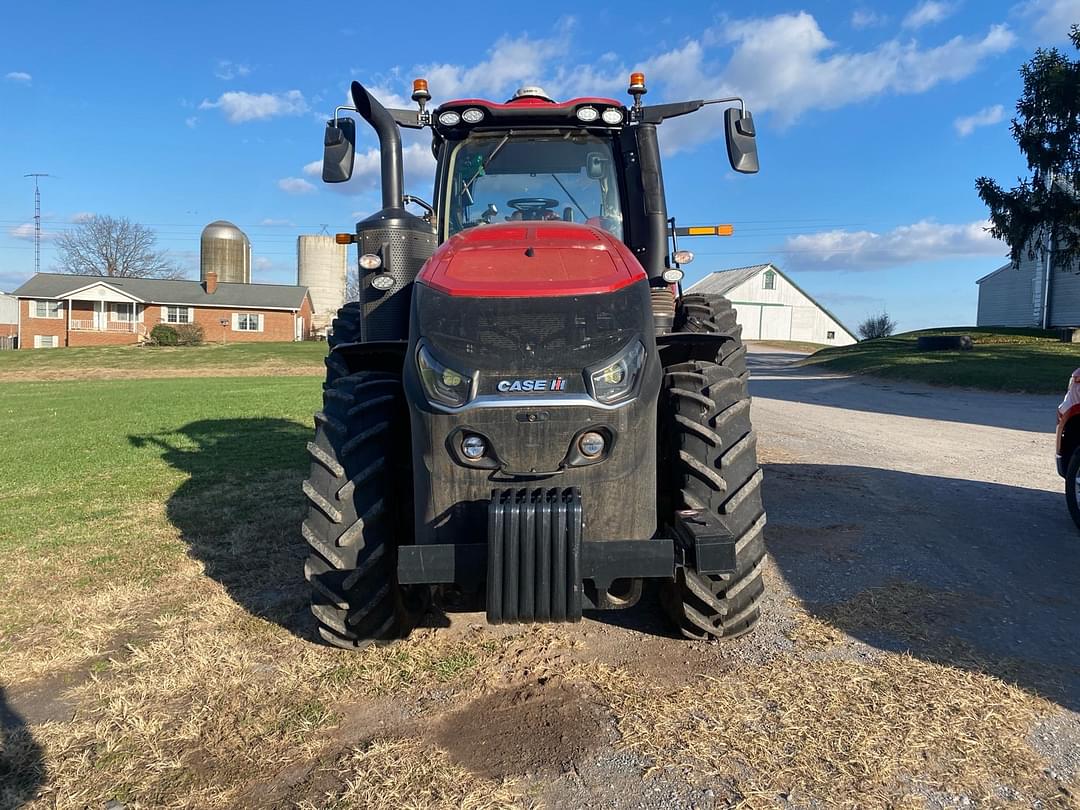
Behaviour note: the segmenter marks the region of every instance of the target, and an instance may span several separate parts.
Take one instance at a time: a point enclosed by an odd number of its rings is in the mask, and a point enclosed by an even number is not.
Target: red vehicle
[[[1057,448],[1057,465],[1059,473],[1065,478],[1065,489],[1068,508],[1076,524],[1080,528],[1080,369],[1076,369],[1071,377],[1065,399],[1058,407]]]

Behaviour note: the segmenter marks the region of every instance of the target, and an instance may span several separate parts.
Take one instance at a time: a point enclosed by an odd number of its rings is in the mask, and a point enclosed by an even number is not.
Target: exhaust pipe
[[[376,132],[380,143],[382,200],[384,209],[400,209],[404,207],[403,193],[403,163],[401,141],[396,123],[385,107],[358,82],[353,81],[351,85],[351,93],[355,107],[360,116],[371,125]]]

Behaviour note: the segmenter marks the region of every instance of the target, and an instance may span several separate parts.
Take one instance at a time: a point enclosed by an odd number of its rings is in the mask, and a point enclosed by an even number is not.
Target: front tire
[[[711,296],[694,296],[697,323],[711,326],[694,331],[725,332],[734,339],[726,343],[716,362],[694,361],[666,368],[661,401],[662,456],[660,501],[666,515],[682,509],[710,510],[736,539],[736,571],[728,575],[702,574],[689,567],[680,568],[675,578],[665,584],[660,594],[666,611],[686,638],[733,638],[750,631],[760,618],[765,554],[763,531],[766,519],[761,496],[762,473],[756,459],[756,437],[750,424],[750,399],[747,391],[745,350],[727,300]]]
[[[1068,508],[1071,515],[1078,528],[1080,528],[1080,479],[1080,447],[1076,447],[1073,452],[1068,463],[1065,482],[1065,491]]]
[[[397,582],[397,548],[402,539],[411,539],[411,499],[400,494],[411,493],[410,448],[405,404],[399,375],[379,372],[360,372],[327,380],[323,411],[316,415],[316,437],[308,446],[312,461],[310,476],[302,485],[310,506],[301,531],[311,551],[303,568],[311,589],[311,607],[320,637],[334,646],[353,649],[405,636],[426,610],[431,591],[425,587],[401,587]]]
[[[345,303],[338,311],[332,323],[328,341],[329,351],[325,361],[327,372],[324,387],[324,391],[332,386],[334,381],[349,374],[350,370],[344,356],[334,350],[340,345],[361,342],[362,305],[359,301]]]

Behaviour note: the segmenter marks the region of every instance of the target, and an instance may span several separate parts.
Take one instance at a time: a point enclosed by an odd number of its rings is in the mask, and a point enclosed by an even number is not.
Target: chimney
[[[203,284],[205,290],[207,294],[214,294],[217,288],[218,282],[218,277],[217,273],[213,271],[206,272],[206,275]]]

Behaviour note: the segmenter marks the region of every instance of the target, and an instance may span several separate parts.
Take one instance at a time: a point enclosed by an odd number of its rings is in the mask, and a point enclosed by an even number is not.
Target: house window
[[[769,270],[764,273],[763,280],[763,288],[767,290],[775,290],[776,286],[776,272]]]
[[[239,331],[247,331],[256,332],[261,331],[261,315],[253,313],[239,313],[234,315],[234,330]]]
[[[176,306],[168,306],[166,309],[166,323],[185,324],[189,322],[189,314],[188,307]]]
[[[57,336],[53,335],[34,335],[34,348],[56,348],[58,344]]]
[[[835,331],[827,331],[826,336],[828,340],[836,339],[835,338],[836,334]]]
[[[63,306],[62,302],[57,301],[37,300],[33,302],[32,317],[39,318],[51,318],[56,319],[63,317]]]
[[[111,305],[111,320],[121,323],[130,323],[134,321],[134,310],[135,308],[133,303],[126,304],[120,303]]]

